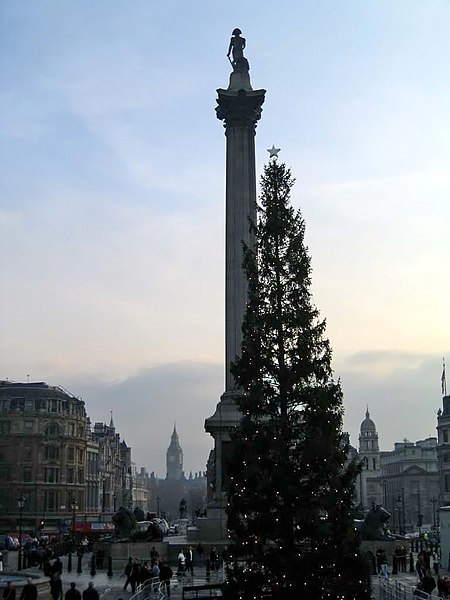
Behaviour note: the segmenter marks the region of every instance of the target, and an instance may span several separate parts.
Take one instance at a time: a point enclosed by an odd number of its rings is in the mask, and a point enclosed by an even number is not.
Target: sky
[[[0,378],[18,381],[47,381],[83,398],[91,421],[109,422],[112,409],[116,429],[131,447],[135,463],[164,477],[166,451],[175,422],[183,449],[185,472],[203,470],[214,441],[204,430],[204,420],[213,414],[224,388],[224,194],[225,138],[222,124],[215,118],[216,88],[227,88],[230,68],[226,55],[231,31],[238,26],[244,34],[253,88],[268,90],[256,137],[258,179],[273,143],[297,180],[291,198],[306,220],[306,240],[312,259],[314,301],[327,323],[335,374],[342,381],[345,409],[344,425],[355,447],[367,406],[378,430],[381,450],[391,450],[395,441],[435,436],[436,412],[441,404],[442,359],[450,356],[449,264],[450,180],[450,70],[449,1],[327,0],[225,3],[214,0],[76,0],[3,0],[0,5],[0,125],[2,132],[0,163]]]

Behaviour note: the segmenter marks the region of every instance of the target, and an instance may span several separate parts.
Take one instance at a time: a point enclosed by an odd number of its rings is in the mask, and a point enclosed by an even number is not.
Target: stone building
[[[439,478],[437,454],[437,440],[435,436],[414,442],[405,441],[394,444],[394,451],[380,453],[382,477],[380,482],[383,492],[383,504],[391,514],[390,525],[396,532],[401,531],[409,532],[414,531],[423,525],[428,528],[437,524],[437,514],[439,491]]]
[[[87,453],[90,430],[84,402],[60,387],[50,386],[44,382],[28,383],[15,383],[0,380],[0,511],[4,527],[16,525],[18,513],[17,498],[24,497],[23,517],[25,525],[33,528],[39,520],[55,520],[57,515],[71,514],[74,503],[81,510],[85,510],[87,497],[86,476]],[[95,455],[96,449],[91,443],[90,449]]]
[[[437,415],[437,454],[439,477],[439,506],[450,506],[450,396],[444,395],[442,400],[443,405],[442,409],[439,409]]]
[[[21,511],[24,530],[34,532],[43,520],[47,531],[66,531],[74,517],[77,521],[97,516],[102,512],[112,512],[121,505],[132,507],[131,450],[116,432],[112,419],[109,426],[97,422],[92,433],[84,402],[59,386],[51,386],[44,382],[22,383],[0,381],[0,530],[17,530]],[[22,496],[24,500],[23,510],[19,511],[18,500]]]

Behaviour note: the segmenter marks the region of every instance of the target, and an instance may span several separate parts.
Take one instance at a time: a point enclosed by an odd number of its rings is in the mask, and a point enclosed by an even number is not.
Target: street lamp
[[[72,513],[72,536],[74,542],[75,540],[75,512],[77,508],[77,504],[75,498],[72,498],[70,505],[71,505]]]
[[[19,510],[19,538],[18,561],[18,571],[22,571],[22,513],[26,498],[22,495],[17,499]]]
[[[160,498],[158,495],[156,499],[157,503],[157,516],[159,519],[160,513]]]

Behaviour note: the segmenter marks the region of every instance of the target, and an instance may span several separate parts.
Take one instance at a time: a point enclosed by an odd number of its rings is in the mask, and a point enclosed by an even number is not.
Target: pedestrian
[[[77,588],[76,590],[76,586],[75,582],[71,582],[69,590],[66,591],[64,598],[64,600],[81,600],[81,594],[80,592]]]
[[[219,567],[219,557],[215,546],[213,546],[210,553],[210,568],[213,570],[217,572]]]
[[[178,560],[178,567],[177,574],[180,575],[184,575],[185,569],[185,556],[182,550],[180,550],[180,551],[177,558]]]
[[[140,583],[141,571],[141,566],[138,562],[136,558],[134,558],[132,564],[131,568],[130,581],[132,593],[134,594],[136,590],[136,586]]]
[[[7,586],[4,588],[2,598],[4,600],[16,600],[16,591],[11,581],[7,581]]]
[[[50,582],[50,593],[53,599],[54,600],[60,600],[63,594],[62,583],[60,575],[58,572],[52,574]]]
[[[32,579],[29,577],[27,578],[27,582],[25,585],[22,589],[22,594],[21,592],[20,600],[37,600],[38,596],[38,591],[36,585],[32,583]]]
[[[124,585],[123,590],[126,591],[129,584],[131,585],[131,581],[130,576],[131,578],[133,560],[130,556],[124,570],[124,575],[126,576],[126,580]]]
[[[166,594],[169,599],[170,597],[170,581],[173,575],[173,572],[169,565],[164,562],[160,562],[159,578],[162,584],[166,589]]]
[[[433,569],[436,576],[439,574],[440,559],[439,556],[438,552],[434,552],[433,555]]]
[[[390,579],[389,578],[388,567],[388,563],[386,554],[383,549],[379,554],[380,574],[386,580]]]
[[[150,559],[153,560],[158,560],[159,558],[159,554],[157,550],[156,550],[154,546],[153,546],[150,552]]]
[[[196,549],[197,551],[198,556],[200,565],[202,566],[203,564],[203,560],[204,548],[201,542],[199,542]]]
[[[99,600],[99,595],[98,591],[94,588],[94,584],[91,580],[88,585],[88,588],[85,589],[82,596],[83,600]]]
[[[62,561],[60,559],[58,555],[52,565],[51,572],[53,573],[57,573],[60,575],[62,575],[63,569]]]
[[[194,547],[190,546],[184,551],[185,557],[185,564],[186,572],[190,572],[193,577],[194,573],[194,555],[193,548]]]

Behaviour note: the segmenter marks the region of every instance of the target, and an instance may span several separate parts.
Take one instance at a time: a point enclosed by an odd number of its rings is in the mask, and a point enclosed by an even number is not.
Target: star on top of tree
[[[269,152],[269,159],[272,158],[278,158],[278,153],[282,150],[279,148],[275,148],[274,144],[273,146],[272,144],[272,148],[266,150]]]

